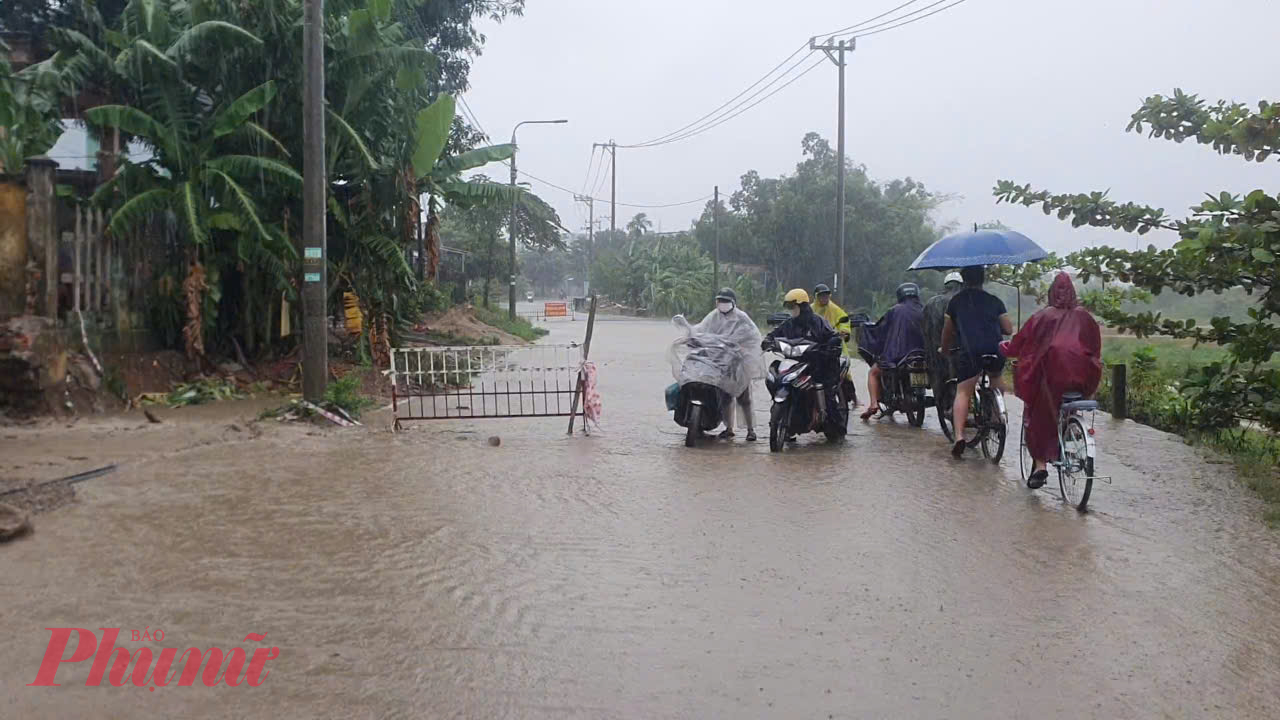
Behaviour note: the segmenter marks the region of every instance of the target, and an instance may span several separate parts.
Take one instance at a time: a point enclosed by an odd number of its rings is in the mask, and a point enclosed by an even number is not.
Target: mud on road
[[[840,447],[815,439],[779,456],[740,439],[687,450],[661,399],[670,375],[661,355],[674,333],[665,322],[600,321],[592,347],[604,402],[604,428],[590,437],[565,437],[563,420],[453,421],[389,433],[389,415],[374,415],[366,429],[339,431],[264,423],[255,437],[245,421],[257,411],[202,422],[196,408],[134,430],[85,422],[73,428],[5,429],[3,463],[28,465],[54,447],[89,464],[121,463],[119,472],[78,486],[76,503],[38,516],[35,534],[0,548],[6,581],[0,588],[0,672],[6,717],[456,717],[460,718],[955,717],[1268,717],[1280,702],[1280,538],[1259,523],[1260,507],[1221,464],[1212,464],[1173,436],[1099,415],[1100,463],[1115,483],[1096,487],[1090,514],[1080,516],[1047,491],[1029,492],[1019,482],[1015,445],[998,469],[974,457],[954,463],[932,416],[922,431],[892,421],[858,424]],[[237,647],[250,631],[282,649],[262,687],[84,687],[90,663],[63,665],[56,688],[30,688],[53,627],[146,627],[165,629],[164,647]],[[581,322],[555,324],[551,342],[581,339]],[[51,473],[83,469],[63,460]]]

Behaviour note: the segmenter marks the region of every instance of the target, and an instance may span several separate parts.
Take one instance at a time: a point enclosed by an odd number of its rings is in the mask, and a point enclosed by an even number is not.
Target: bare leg
[[[738,397],[738,403],[741,407],[745,417],[745,425],[747,432],[747,440],[755,440],[752,404],[751,403],[751,394],[750,387]]]
[[[862,413],[861,418],[865,420],[869,419],[873,414],[879,411],[881,368],[877,365],[872,365],[869,372],[868,379],[868,390],[869,398],[867,409]]]
[[[959,443],[963,438],[969,409],[978,378],[974,377],[957,383],[956,388],[956,395],[953,405],[953,414],[954,436]]]
[[[720,434],[719,438],[726,439],[734,437],[734,427],[735,423],[733,398],[726,393],[720,393],[721,405],[723,410],[725,430]]]

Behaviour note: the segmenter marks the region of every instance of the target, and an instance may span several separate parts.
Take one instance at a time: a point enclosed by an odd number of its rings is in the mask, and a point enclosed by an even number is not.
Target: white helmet
[[[963,279],[960,273],[956,271],[952,271],[946,275],[944,281],[944,285],[949,284],[953,282],[963,284]]]

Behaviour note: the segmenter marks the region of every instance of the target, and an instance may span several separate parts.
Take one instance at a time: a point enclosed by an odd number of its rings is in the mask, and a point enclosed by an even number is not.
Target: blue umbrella
[[[908,270],[961,268],[968,266],[1006,265],[1017,265],[1040,260],[1049,256],[1046,251],[1025,235],[1011,230],[977,230],[947,236],[937,241],[921,253],[910,266]]]

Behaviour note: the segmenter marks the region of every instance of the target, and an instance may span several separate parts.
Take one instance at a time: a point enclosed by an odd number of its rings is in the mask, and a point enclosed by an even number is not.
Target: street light
[[[516,248],[515,235],[516,213],[516,193],[517,171],[515,151],[516,141],[516,132],[521,125],[528,124],[563,124],[568,122],[565,118],[555,120],[528,120],[517,123],[513,129],[511,142],[513,149],[510,166],[511,167],[510,182],[512,194],[512,201],[509,228],[509,254],[510,268],[509,291],[509,319],[514,320],[516,316]]]

